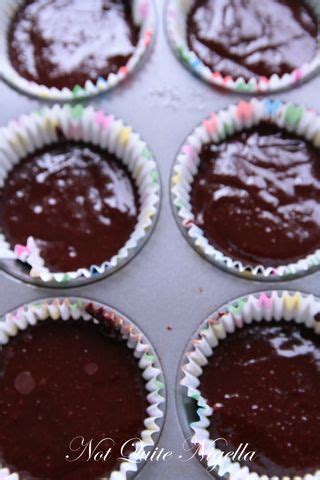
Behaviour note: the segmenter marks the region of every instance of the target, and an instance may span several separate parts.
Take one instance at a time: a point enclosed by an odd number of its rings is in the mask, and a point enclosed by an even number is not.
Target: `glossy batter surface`
[[[188,16],[187,31],[187,39],[189,48],[195,52],[206,65],[226,76],[250,78],[263,76],[268,77],[275,73],[281,76],[292,71],[313,59],[317,50],[317,41],[318,27],[316,17],[304,2],[293,0],[270,0],[266,1],[248,0],[196,0]]]
[[[99,77],[107,77],[109,73],[115,73],[128,62],[137,44],[139,35],[139,28],[134,25],[130,0],[28,0],[18,11],[12,22],[9,35],[9,54],[12,65],[20,75],[28,80],[51,87],[61,88],[66,87],[71,89],[76,85],[84,86],[87,79],[96,82]]]
[[[49,146],[28,156],[12,169],[0,194],[0,222],[2,230],[11,245],[24,244],[29,236],[34,237],[47,267],[52,271],[60,272],[73,271],[79,268],[97,265],[111,259],[128,240],[135,226],[139,209],[137,191],[128,173],[116,157],[95,147],[79,143],[65,142],[60,144]]]
[[[27,479],[66,480],[97,480],[117,467],[122,445],[132,438],[139,437],[144,427],[143,422],[147,415],[146,392],[140,370],[132,352],[116,334],[102,326],[87,321],[47,321],[18,334],[0,351],[0,457],[4,464]],[[82,448],[79,436],[91,443],[92,450],[107,452],[110,447],[112,452],[105,461],[92,457],[88,462],[89,448]],[[126,454],[131,450],[131,446],[125,450]]]
[[[192,186],[191,201],[196,222],[204,231],[210,243],[229,256],[246,264],[255,265],[276,266],[293,262],[314,252],[320,247],[320,153],[310,143],[292,133],[288,133],[268,124],[262,124],[249,130],[238,133],[219,144],[204,145],[200,153],[200,165]]]
[[[240,444],[249,443],[249,450],[257,452],[254,460],[246,463],[250,470],[262,475],[275,476],[294,476],[314,473],[320,466],[319,452],[320,442],[319,430],[320,426],[320,338],[311,329],[284,321],[280,323],[276,322],[259,324],[255,323],[237,330],[218,345],[204,370],[200,386],[202,393],[214,410],[209,431],[212,439],[225,438],[217,443],[218,447],[226,452],[236,450]]]

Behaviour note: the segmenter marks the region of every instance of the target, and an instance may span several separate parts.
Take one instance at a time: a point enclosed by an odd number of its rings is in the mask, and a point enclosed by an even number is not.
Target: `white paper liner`
[[[208,428],[215,411],[209,406],[207,401],[202,395],[200,389],[203,368],[207,365],[215,347],[228,335],[233,333],[237,328],[243,328],[254,321],[259,322],[263,320],[267,321],[276,320],[294,321],[299,324],[304,324],[320,335],[320,321],[315,319],[315,315],[320,312],[320,300],[311,295],[306,295],[299,292],[277,291],[255,293],[235,300],[210,316],[196,334],[192,342],[192,346],[186,354],[186,358],[182,370],[183,377],[181,381],[184,396],[195,401],[197,405],[197,416],[199,420],[189,425],[193,433],[190,443],[195,447],[200,446],[198,452],[206,468],[211,469],[217,464],[219,476],[230,474],[230,479],[243,480],[269,480],[267,475],[260,476],[254,472],[225,456],[221,456],[221,451],[213,446],[214,439],[210,439],[210,434]],[[284,477],[273,476],[270,480],[320,480],[320,470],[312,474],[308,474],[304,476]]]
[[[282,76],[274,74],[269,78],[265,77],[253,78],[246,80],[242,77],[234,78],[230,75],[224,77],[219,71],[214,71],[204,64],[194,51],[190,50],[187,42],[186,27],[187,18],[195,0],[168,0],[166,16],[168,34],[171,45],[178,58],[196,75],[208,83],[222,88],[241,93],[267,93],[282,90],[297,85],[311,76],[320,69],[320,37],[318,40],[318,52],[312,61],[304,64],[290,73],[287,73]],[[305,0],[310,6],[315,13],[319,24],[320,8],[319,3],[315,0]]]
[[[135,23],[141,28],[138,43],[134,51],[127,64],[121,67],[117,73],[110,73],[106,78],[101,77],[94,83],[88,79],[84,86],[75,85],[72,90],[67,87],[60,89],[37,84],[22,77],[13,67],[10,61],[8,53],[8,33],[11,22],[17,10],[24,2],[24,0],[1,0],[0,5],[0,73],[7,82],[16,88],[30,95],[39,97],[45,99],[60,101],[68,101],[87,98],[108,91],[116,86],[125,79],[135,70],[151,47],[153,39],[155,35],[156,23],[156,14],[153,0],[133,0],[133,15]]]
[[[209,143],[219,143],[236,132],[247,129],[264,121],[268,121],[291,132],[294,132],[313,143],[316,148],[320,148],[320,116],[313,110],[297,105],[269,99],[259,100],[254,98],[249,101],[242,101],[236,105],[231,105],[226,109],[213,114],[193,130],[179,151],[173,168],[171,182],[171,199],[178,224],[191,245],[204,257],[212,263],[226,270],[244,277],[262,280],[284,280],[308,273],[319,268],[320,262],[320,249],[296,262],[276,267],[265,265],[251,266],[229,257],[210,244],[202,229],[195,224],[195,220],[190,201],[190,193],[194,177],[197,173],[200,160],[199,153],[203,145]]]
[[[30,265],[30,274],[32,278],[39,279],[44,282],[53,282],[66,284],[76,279],[97,279],[118,269],[129,261],[143,245],[150,234],[156,221],[159,209],[161,191],[159,174],[156,163],[151,152],[139,135],[121,121],[101,111],[79,105],[72,106],[68,105],[62,106],[56,105],[51,108],[46,107],[28,115],[23,115],[16,121],[11,121],[7,127],[0,130],[0,189],[4,184],[9,171],[25,156],[38,149],[57,142],[59,131],[67,140],[82,141],[91,143],[116,155],[127,168],[137,186],[140,199],[140,209],[136,225],[129,239],[117,254],[100,265],[92,265],[89,269],[81,268],[76,271],[55,273],[50,272],[39,255],[39,251],[32,237],[28,239],[27,245],[18,245],[12,250],[0,230],[0,259],[15,258]]]
[[[157,439],[161,430],[164,418],[165,388],[163,376],[159,362],[150,344],[136,326],[118,312],[109,307],[83,299],[71,297],[73,298],[58,298],[40,301],[22,306],[13,312],[6,314],[0,322],[0,347],[7,344],[12,337],[16,336],[19,332],[44,320],[50,319],[54,321],[60,319],[67,321],[69,319],[77,320],[81,318],[86,321],[99,322],[86,312],[86,305],[91,304],[97,308],[103,307],[113,320],[115,328],[120,332],[127,345],[133,352],[134,357],[138,359],[138,364],[146,384],[148,406],[147,411],[148,416],[144,422],[145,428],[142,432],[140,438],[142,443],[137,444],[135,449],[128,457],[130,461],[122,461],[117,469],[110,474],[107,480],[125,480],[132,477],[132,472],[138,472],[145,453],[155,447]],[[0,480],[19,480],[20,476],[16,473],[0,466]],[[106,480],[105,476],[102,480]]]

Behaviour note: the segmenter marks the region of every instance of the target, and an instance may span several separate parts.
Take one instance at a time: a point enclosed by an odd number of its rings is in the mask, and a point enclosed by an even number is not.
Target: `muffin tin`
[[[157,0],[158,18],[158,31],[154,46],[142,68],[116,89],[91,101],[93,107],[115,115],[139,133],[153,152],[159,168],[163,189],[163,199],[159,218],[153,234],[142,250],[123,268],[109,277],[85,286],[52,289],[47,286],[35,286],[15,278],[2,270],[0,274],[0,314],[4,315],[20,305],[46,298],[71,296],[87,298],[110,305],[130,318],[148,337],[162,363],[168,395],[166,422],[157,448],[173,452],[173,456],[167,461],[149,461],[137,477],[142,480],[152,479],[156,480],[182,478],[186,480],[202,480],[213,478],[195,458],[190,459],[189,447],[180,420],[185,415],[183,403],[176,401],[176,394],[179,390],[180,370],[183,354],[193,334],[208,315],[233,299],[264,290],[287,290],[320,295],[320,272],[316,271],[304,277],[287,281],[279,280],[276,284],[268,280],[263,283],[253,279],[239,278],[213,266],[198,255],[184,239],[176,224],[170,205],[169,181],[172,167],[182,142],[212,111],[218,111],[245,99],[243,95],[233,92],[227,93],[204,83],[188,72],[172,53],[166,32],[164,1]],[[1,81],[0,96],[1,126],[6,126],[9,121],[44,106],[43,102],[24,96]],[[277,98],[284,102],[298,103],[320,112],[320,101],[318,93],[320,86],[320,78],[315,77],[297,87],[277,94]]]

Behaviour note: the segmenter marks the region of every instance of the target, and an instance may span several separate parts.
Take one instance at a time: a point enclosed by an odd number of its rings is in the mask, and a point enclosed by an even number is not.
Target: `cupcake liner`
[[[137,186],[140,199],[140,212],[138,216],[137,223],[129,239],[117,254],[100,265],[92,265],[89,269],[81,268],[76,271],[70,272],[52,273],[46,267],[33,238],[29,237],[26,245],[16,245],[12,250],[4,236],[0,231],[0,259],[2,259],[2,268],[15,275],[13,267],[14,262],[7,262],[3,260],[16,259],[30,266],[30,276],[24,275],[22,279],[36,279],[54,286],[61,284],[68,285],[78,284],[81,280],[92,281],[114,272],[129,261],[143,245],[151,233],[157,219],[161,195],[160,178],[156,163],[151,152],[138,134],[112,115],[107,115],[90,107],[85,108],[80,105],[60,107],[56,105],[51,108],[44,108],[28,115],[22,115],[19,120],[10,122],[8,126],[0,130],[0,189],[4,184],[9,171],[26,155],[42,147],[58,142],[58,134],[63,135],[67,140],[82,141],[96,145],[116,155],[127,168]]]
[[[269,78],[262,76],[257,79],[254,77],[247,81],[242,77],[223,76],[220,72],[212,70],[202,62],[202,60],[189,48],[186,37],[186,22],[188,14],[194,4],[194,0],[168,0],[166,16],[168,36],[171,45],[174,51],[183,64],[193,72],[197,76],[208,83],[228,90],[243,93],[265,93],[279,91],[296,85],[305,80],[319,70],[320,66],[320,49],[311,62],[303,64],[299,68],[292,71],[281,76],[274,74]],[[315,0],[306,0],[306,2],[314,11],[319,24],[320,9],[319,2]]]
[[[8,33],[11,22],[17,10],[24,2],[24,0],[2,0],[0,6],[0,75],[10,84],[14,87],[30,95],[50,100],[61,101],[66,101],[77,100],[87,98],[110,90],[126,79],[138,66],[151,47],[156,28],[156,14],[153,0],[133,0],[133,15],[134,21],[141,29],[138,43],[134,51],[127,64],[121,67],[117,73],[111,73],[106,77],[99,77],[95,83],[88,79],[84,86],[75,85],[72,90],[67,87],[60,89],[37,84],[22,77],[13,67],[10,61],[8,53]]]
[[[200,328],[194,337],[187,352],[184,356],[180,384],[181,395],[184,407],[188,406],[192,409],[196,408],[196,414],[197,420],[193,422],[186,420],[188,431],[193,432],[190,440],[191,446],[197,448],[199,458],[208,470],[221,476],[228,475],[231,480],[269,480],[267,475],[260,476],[237,462],[232,462],[230,458],[221,456],[222,451],[214,447],[208,428],[211,420],[214,415],[214,410],[209,406],[207,401],[200,392],[201,377],[204,367],[213,353],[214,349],[228,334],[232,334],[235,330],[253,322],[275,320],[295,321],[297,323],[303,323],[309,328],[315,329],[316,334],[320,334],[320,324],[318,316],[320,309],[320,300],[311,295],[306,295],[299,292],[277,291],[262,292],[246,296],[229,303],[211,315]],[[292,480],[316,480],[320,479],[320,470],[312,474],[308,474],[303,477],[297,476],[292,477]],[[270,480],[291,480],[288,476],[282,477],[274,476]]]
[[[265,99],[261,101],[254,98],[248,102],[243,101],[217,113],[213,113],[192,131],[178,153],[172,172],[171,183],[171,199],[177,222],[190,244],[205,258],[211,263],[223,269],[246,278],[261,280],[286,280],[309,273],[318,269],[320,264],[320,249],[296,262],[276,267],[271,267],[267,265],[250,266],[229,257],[210,244],[203,231],[196,224],[190,201],[190,195],[193,179],[197,172],[200,160],[199,153],[203,145],[209,143],[219,143],[236,132],[247,129],[263,121],[267,121],[311,141],[316,148],[320,148],[320,116],[314,111],[301,106],[290,103],[283,103],[278,100]]]
[[[17,335],[19,331],[35,325],[39,322],[49,319],[55,320],[62,319],[66,321],[70,319],[77,320],[81,318],[86,321],[99,322],[95,318],[95,311],[99,312],[111,319],[114,327],[118,330],[137,360],[146,384],[148,406],[147,411],[148,416],[144,422],[145,428],[141,434],[141,443],[137,444],[134,451],[128,457],[129,461],[122,461],[117,469],[110,474],[109,480],[124,480],[131,478],[143,467],[144,455],[155,447],[161,432],[164,419],[165,389],[164,379],[159,360],[149,342],[142,333],[133,323],[118,312],[110,307],[105,306],[97,302],[91,302],[84,299],[71,297],[73,298],[56,298],[48,300],[43,300],[25,305],[6,315],[0,321],[0,347],[7,344],[11,338]],[[0,479],[5,480],[19,480],[19,475],[0,465]],[[87,312],[92,311],[93,315]]]

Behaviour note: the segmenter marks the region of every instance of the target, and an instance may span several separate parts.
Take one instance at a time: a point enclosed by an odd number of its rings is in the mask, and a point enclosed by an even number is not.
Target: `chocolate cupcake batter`
[[[77,85],[84,87],[86,80],[96,82],[100,76],[105,78],[111,73],[116,73],[120,67],[125,66],[132,55],[137,44],[140,30],[133,22],[132,2],[128,0],[27,0],[14,17],[9,34],[9,54],[12,65],[19,74],[28,80],[51,87],[56,87],[60,89],[67,87],[71,89]]]
[[[191,201],[196,223],[202,228],[210,243],[227,255],[246,264],[252,265],[277,266],[294,262],[316,251],[320,246],[320,153],[310,143],[292,133],[285,132],[270,124],[263,123],[258,126],[234,135],[219,144],[205,144],[200,153],[200,165],[192,186]]]
[[[0,457],[4,465],[28,479],[65,480],[96,480],[117,468],[122,445],[129,440],[140,436],[144,426],[143,422],[147,415],[146,392],[140,370],[131,350],[127,348],[126,344],[103,326],[81,321],[47,321],[18,334],[0,351]],[[102,441],[97,451],[112,450],[106,461],[88,461],[88,449],[81,455],[81,440],[74,440],[70,447],[70,442],[79,435],[88,442],[92,439],[92,448]],[[127,456],[133,448],[125,449]],[[115,443],[107,440],[101,441],[111,437]]]
[[[266,1],[248,0],[196,0],[188,16],[187,25],[187,39],[188,45],[207,66],[225,76],[242,77],[247,80],[262,76],[269,77],[274,73],[281,76],[292,71],[313,59],[317,50],[318,23],[315,15],[304,1],[288,0],[270,0]]]
[[[12,247],[17,244],[25,244],[28,237],[33,236],[47,267],[54,272],[66,272],[93,265],[99,265],[108,260],[120,250],[129,238],[136,224],[139,206],[137,191],[127,171],[115,156],[92,146],[79,143],[63,142],[45,148],[30,155],[18,164],[10,171],[0,195],[0,224],[6,238]]]
[[[246,463],[250,470],[260,475],[293,477],[315,472],[320,466],[319,452],[320,444],[319,428],[320,424],[319,396],[320,392],[320,337],[306,327],[283,321],[250,325],[236,331],[218,345],[204,370],[201,380],[200,390],[214,410],[209,431],[212,439],[222,438],[226,440],[217,442],[217,447],[226,452],[236,451],[240,444],[249,444],[249,450],[257,452],[253,460]]]

